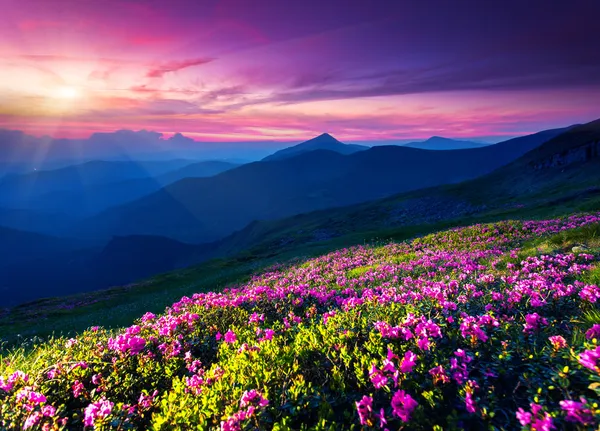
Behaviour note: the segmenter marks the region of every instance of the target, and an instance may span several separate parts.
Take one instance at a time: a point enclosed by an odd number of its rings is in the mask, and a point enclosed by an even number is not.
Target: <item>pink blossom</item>
[[[73,396],[76,398],[78,398],[85,390],[83,383],[78,380],[75,380],[71,388],[72,388]]]
[[[85,410],[84,421],[84,425],[87,426],[93,427],[97,419],[102,419],[108,417],[111,413],[115,403],[113,403],[104,398],[101,398],[100,400],[87,406]]]
[[[26,430],[35,426],[39,423],[42,418],[42,413],[38,412],[40,411],[35,411],[28,416],[23,425],[23,430]]]
[[[564,400],[559,403],[562,409],[566,414],[565,421],[576,423],[583,425],[591,425],[593,422],[593,415],[591,410],[587,406],[587,400],[582,397],[579,402],[571,400]]]
[[[372,425],[372,412],[373,414],[372,405],[373,401],[372,397],[367,396],[363,396],[361,400],[355,403],[356,404],[357,412],[359,416],[360,424],[363,425],[368,425],[368,426]]]
[[[408,422],[410,420],[410,416],[413,411],[419,404],[408,394],[402,390],[398,390],[394,395],[392,399],[391,404],[393,415],[399,418],[404,422]]]
[[[567,343],[565,339],[561,336],[557,335],[558,336],[553,336],[549,337],[549,341],[550,341],[554,349],[557,350],[562,349],[567,347]]]
[[[228,330],[224,337],[224,341],[227,343],[235,343],[237,339],[237,337],[235,333],[231,330]]]
[[[593,350],[587,350],[580,354],[578,359],[580,364],[585,367],[600,374],[600,362],[599,364],[600,356],[600,346],[598,346]]]
[[[48,417],[54,417],[56,413],[56,409],[54,406],[50,405],[45,405],[41,408],[41,412],[43,416]]]
[[[417,355],[410,351],[407,351],[404,356],[404,357],[401,362],[400,367],[400,371],[403,373],[410,373],[414,367],[416,363]]]
[[[586,333],[585,335],[588,340],[595,338],[600,338],[600,324],[594,324]]]

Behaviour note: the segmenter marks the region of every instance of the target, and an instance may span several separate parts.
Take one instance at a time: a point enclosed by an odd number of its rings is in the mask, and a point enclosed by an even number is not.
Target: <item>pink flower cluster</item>
[[[252,417],[258,409],[264,409],[270,402],[257,391],[253,389],[249,391],[245,391],[242,396],[240,402],[240,410],[232,415],[226,420],[221,422],[221,431],[239,431],[242,429],[241,424],[244,421]]]
[[[88,427],[94,427],[97,421],[108,417],[111,413],[114,406],[114,403],[102,397],[99,401],[92,403],[86,407],[85,411],[84,420],[84,425]]]

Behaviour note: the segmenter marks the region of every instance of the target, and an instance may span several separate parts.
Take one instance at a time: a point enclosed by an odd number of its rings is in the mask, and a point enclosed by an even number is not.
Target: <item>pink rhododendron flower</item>
[[[97,419],[102,419],[107,417],[111,414],[114,404],[103,397],[102,399],[87,406],[85,410],[84,421],[85,426],[93,427]]]
[[[587,407],[587,400],[582,397],[579,402],[572,400],[564,400],[559,402],[561,409],[565,412],[566,416],[566,421],[575,423],[583,425],[591,425],[593,422],[593,414],[591,410]]]
[[[38,411],[35,411],[28,416],[24,423],[22,428],[23,430],[27,430],[31,428],[36,426],[40,421],[42,418],[42,413]]]
[[[400,367],[400,371],[403,373],[410,373],[414,367],[416,363],[417,357],[413,352],[409,351],[407,351],[404,357],[401,362]]]
[[[598,346],[593,350],[587,350],[579,355],[579,363],[583,366],[597,373],[600,373],[600,346]]]
[[[585,335],[588,340],[590,340],[594,338],[600,338],[600,324],[594,324],[586,333]]]
[[[409,395],[402,390],[398,390],[394,395],[392,399],[391,404],[393,415],[399,418],[404,422],[408,422],[410,420],[410,416],[413,411],[419,404]]]
[[[359,416],[360,424],[365,425],[371,426],[373,424],[372,419],[372,412],[373,414],[372,405],[373,401],[372,397],[367,396],[363,396],[361,400],[355,403],[356,404],[357,412]]]
[[[230,330],[228,330],[224,337],[224,341],[227,343],[235,343],[237,339],[237,338],[236,334],[232,331]]]
[[[567,343],[565,339],[561,336],[556,335],[558,336],[553,336],[549,337],[549,341],[550,341],[554,349],[557,350],[562,349],[567,347]]]
[[[83,383],[78,380],[75,380],[71,387],[73,394],[74,397],[77,398],[85,391],[85,387],[84,387]]]

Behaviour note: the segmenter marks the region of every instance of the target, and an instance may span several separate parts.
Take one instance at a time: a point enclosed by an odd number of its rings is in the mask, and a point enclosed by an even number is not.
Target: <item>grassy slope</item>
[[[242,283],[259,270],[281,262],[290,262],[320,255],[333,250],[352,245],[376,241],[399,241],[451,227],[512,218],[542,218],[563,215],[578,211],[600,210],[600,197],[594,197],[586,201],[578,202],[569,201],[561,205],[544,205],[536,207],[515,209],[429,224],[406,226],[384,229],[369,230],[368,222],[351,219],[349,223],[356,222],[353,232],[325,241],[296,244],[292,242],[281,244],[282,231],[278,230],[279,239],[267,240],[260,245],[230,257],[212,260],[189,268],[156,276],[135,284],[61,298],[44,299],[17,307],[0,315],[0,337],[11,344],[21,337],[46,336],[54,334],[79,332],[91,326],[119,327],[129,325],[137,318],[148,311],[157,313],[183,296],[210,290],[219,290],[228,285]],[[294,232],[293,219],[289,219],[289,234]]]

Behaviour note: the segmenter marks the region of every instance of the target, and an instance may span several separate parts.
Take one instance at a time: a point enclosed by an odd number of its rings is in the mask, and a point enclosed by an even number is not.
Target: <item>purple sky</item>
[[[178,131],[202,141],[299,140],[327,131],[344,140],[410,139],[441,135],[450,137],[511,136],[600,118],[600,0],[516,0],[512,1],[460,0],[385,1],[285,0],[0,0],[0,127],[19,129],[35,134],[84,137],[93,132],[143,128],[170,134]]]

